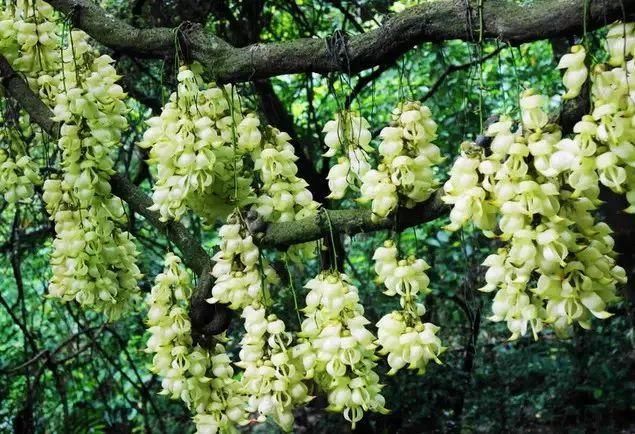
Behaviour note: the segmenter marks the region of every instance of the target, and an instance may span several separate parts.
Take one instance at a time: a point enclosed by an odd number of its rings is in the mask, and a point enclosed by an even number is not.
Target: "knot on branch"
[[[186,63],[191,63],[192,59],[192,40],[196,34],[202,31],[202,26],[198,23],[187,21],[183,21],[174,29],[175,37],[175,52],[176,56],[181,58]]]
[[[337,65],[337,69],[343,72],[350,74],[351,69],[350,56],[348,48],[348,36],[343,30],[336,30],[331,37],[326,39],[327,53],[332,63]]]
[[[192,324],[192,338],[195,343],[208,347],[214,343],[216,336],[227,330],[230,324],[232,316],[232,312],[225,304],[210,304],[206,302],[197,306],[198,315],[203,320],[199,323],[195,323],[192,310],[190,313]]]
[[[82,7],[79,1],[73,1],[70,6],[68,11],[64,17],[66,22],[70,23],[74,27],[81,28],[80,19],[80,14]]]
[[[259,242],[264,238],[267,227],[268,226],[265,220],[256,211],[252,209],[246,213],[244,222],[246,226],[248,232],[253,238],[255,242]]]
[[[486,135],[485,136],[485,131],[493,124],[500,120],[500,116],[495,114],[496,115],[490,115],[485,121],[483,125],[483,131],[476,137],[475,142],[476,146],[484,149],[487,155],[490,151],[490,146],[494,138]]]

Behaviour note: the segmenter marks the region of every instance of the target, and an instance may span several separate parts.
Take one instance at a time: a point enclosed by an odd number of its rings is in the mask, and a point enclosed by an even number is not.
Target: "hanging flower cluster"
[[[205,85],[200,75],[201,67],[197,63],[190,67],[182,66],[178,75],[178,89],[171,96],[160,116],[148,120],[150,128],[145,132],[141,147],[150,148],[150,162],[157,166],[157,180],[154,188],[152,209],[159,211],[163,220],[180,218],[189,207],[210,221],[228,214],[235,208],[251,203],[266,222],[289,221],[313,215],[319,204],[314,201],[305,181],[297,175],[296,156],[287,134],[269,126],[263,127],[255,113],[243,110],[239,104],[239,98],[230,84],[219,89],[214,83]],[[259,177],[256,192],[252,188],[254,178],[251,163]]]
[[[242,316],[245,320],[245,333],[241,341],[240,360],[237,365],[245,370],[241,380],[243,393],[248,396],[248,411],[257,413],[259,422],[270,416],[285,431],[291,431],[294,421],[293,410],[298,406],[306,403],[312,399],[308,394],[308,388],[303,382],[305,372],[300,358],[294,357],[291,334],[285,330],[285,323],[272,314],[267,316],[265,307],[257,304],[244,308]]]
[[[265,283],[276,283],[278,278],[274,270],[261,258],[259,249],[254,245],[252,236],[246,233],[246,229],[242,226],[238,215],[234,214],[229,218],[227,223],[218,230],[221,238],[220,250],[212,257],[215,262],[211,273],[216,279],[212,291],[212,297],[206,301],[210,303],[227,303],[231,309],[241,310],[262,299],[266,290]]]
[[[598,189],[598,182],[617,193],[624,193],[631,206],[625,211],[635,213],[635,107],[633,75],[635,68],[635,23],[617,23],[610,26],[606,38],[606,46],[609,57],[607,63],[594,65],[591,70],[591,96],[592,110],[590,114],[583,117],[574,127],[574,138],[562,140],[557,146],[557,152],[552,155],[550,161],[553,171],[559,174],[571,172],[566,181],[575,189],[576,195],[586,189]],[[560,64],[568,68],[563,77],[564,83],[568,90],[564,97],[575,96],[588,76],[584,62],[584,49],[579,46],[573,46],[571,54],[564,55]]]
[[[69,44],[63,51],[64,62],[53,110],[55,120],[61,124],[58,146],[62,154],[63,177],[48,179],[44,184],[44,201],[56,224],[56,237],[51,261],[53,273],[49,289],[50,294],[66,300],[76,299],[80,304],[105,312],[112,319],[118,318],[138,294],[137,281],[141,276],[136,263],[137,251],[131,235],[119,228],[126,220],[122,201],[112,195],[109,180],[114,171],[113,153],[119,148],[123,130],[127,127],[125,95],[120,85],[116,83],[119,78],[112,65],[114,61],[107,55],[99,56],[87,43],[87,35],[82,32],[71,32]]]
[[[430,291],[428,287],[429,279],[425,272],[430,267],[424,260],[411,257],[399,260],[397,249],[392,241],[386,241],[383,246],[376,249],[373,258],[375,262],[375,270],[378,276],[378,281],[386,286],[385,294],[392,296],[399,295],[402,309],[383,316],[377,323],[378,331],[378,343],[381,347],[379,353],[387,356],[388,363],[391,368],[388,375],[394,375],[398,370],[407,365],[411,369],[416,369],[419,375],[424,374],[427,365],[430,360],[441,363],[438,357],[446,349],[441,345],[441,341],[435,334],[440,328],[431,323],[422,323],[421,318],[425,312],[425,306],[417,300]]]
[[[137,251],[131,235],[119,229],[115,222],[122,222],[125,216],[122,206],[118,199],[113,198],[108,202],[103,203],[89,211],[84,209],[77,211],[59,208],[54,214],[56,237],[53,243],[54,250],[51,259],[53,275],[49,285],[49,294],[66,301],[75,300],[85,307],[90,307],[103,312],[111,319],[118,318],[138,294],[137,280],[142,276],[136,264]],[[49,205],[62,197],[60,180],[47,180],[44,184],[44,200],[49,201]]]
[[[308,185],[305,180],[297,176],[298,169],[295,162],[298,158],[295,154],[289,135],[275,128],[268,126],[263,132],[264,139],[261,148],[253,149],[254,167],[258,172],[260,183],[253,208],[266,222],[283,222],[297,220],[315,215],[319,204],[313,200],[312,193],[307,189]]]
[[[361,178],[371,169],[368,160],[368,153],[373,151],[370,142],[372,138],[368,121],[355,112],[343,111],[338,113],[335,120],[328,121],[323,128],[325,135],[324,141],[329,150],[323,156],[330,157],[341,155],[336,163],[330,170],[327,178],[331,192],[328,198],[339,199],[343,198],[349,186],[358,186],[361,182]]]
[[[200,75],[200,65],[196,64],[190,68],[186,66],[181,67],[177,77],[178,83],[176,92],[172,93],[160,116],[151,118],[147,122],[150,126],[138,146],[151,149],[149,162],[156,165],[157,173],[154,189],[152,209],[160,212],[162,220],[181,218],[188,206],[196,209],[211,220],[218,215],[226,214],[230,202],[235,208],[237,200],[248,196],[251,180],[244,177],[242,155],[251,151],[260,143],[260,135],[257,130],[258,120],[251,116],[243,117],[240,110],[236,109],[237,97],[229,84],[221,88],[214,84],[204,85]]]
[[[366,202],[370,201],[374,219],[384,218],[400,205],[410,208],[430,197],[438,183],[434,178],[433,166],[442,161],[439,148],[432,143],[436,136],[437,124],[432,120],[429,108],[417,102],[404,102],[393,110],[391,126],[386,127],[380,132],[381,141],[379,148],[381,160],[377,169],[368,170],[362,177],[361,194],[360,201]]]
[[[306,297],[305,319],[302,323],[300,336],[305,340],[296,346],[295,351],[302,361],[308,377],[313,379],[328,395],[328,411],[343,412],[345,419],[351,422],[353,426],[362,418],[365,411],[386,413],[384,397],[380,394],[382,386],[379,382],[379,377],[374,370],[376,363],[374,336],[365,326],[370,322],[363,316],[364,310],[359,301],[358,291],[346,275],[335,271],[324,271],[307,283],[305,287],[310,290]]]
[[[23,74],[33,89],[37,86],[37,75],[59,67],[59,52],[57,44],[56,27],[54,23],[55,13],[51,6],[38,0],[33,3],[26,0],[21,0],[0,6],[0,52],[9,62],[15,70]],[[6,150],[0,148],[0,192],[8,203],[31,201],[34,196],[34,185],[42,185],[37,164],[25,151],[19,134],[10,127],[10,122],[6,122],[4,127],[0,132],[0,141],[7,146]],[[40,142],[41,135],[35,136],[35,131],[28,126],[31,144]],[[24,132],[24,122],[18,122],[14,127]],[[20,116],[20,121],[26,116]]]
[[[588,70],[585,64],[586,51],[584,47],[580,45],[575,45],[570,48],[570,53],[563,56],[558,64],[557,69],[566,69],[566,70],[563,76],[563,82],[567,92],[563,95],[563,99],[569,99],[577,97],[580,93],[582,87],[588,77]]]
[[[48,4],[40,0],[18,0],[14,2],[6,2],[0,9],[0,52],[12,65],[15,70],[24,74],[31,88],[35,90],[39,88],[40,77],[55,75],[60,71],[60,51],[59,30],[56,11]]]
[[[262,134],[263,140],[260,148],[256,148],[252,153],[255,168],[259,177],[259,184],[257,188],[257,194],[252,207],[265,222],[270,223],[292,221],[314,216],[320,204],[315,201],[306,181],[297,175],[298,169],[295,162],[298,158],[295,154],[288,134],[267,125]],[[291,246],[287,251],[287,257],[291,260],[298,263],[305,259],[313,257],[316,243],[309,242]]]
[[[608,64],[595,65],[591,72],[592,84],[592,110],[591,114],[575,127],[576,136],[574,140],[589,150],[596,148],[595,156],[595,164],[599,180],[602,184],[617,193],[625,193],[630,206],[626,211],[635,214],[635,23],[617,23],[609,27],[606,43],[609,55]],[[572,165],[579,162],[589,168],[593,165],[586,156],[574,154]]]
[[[244,370],[241,380],[241,391],[247,398],[247,410],[258,415],[257,419],[262,421],[269,416],[286,431],[291,429],[294,421],[293,412],[294,408],[309,401],[308,389],[303,382],[305,372],[300,362],[292,354],[292,335],[285,330],[285,324],[273,314],[267,315],[268,285],[277,282],[277,275],[261,256],[259,250],[253,243],[251,235],[247,235],[238,214],[232,214],[227,224],[218,231],[221,238],[221,250],[214,256],[215,264],[211,273],[216,279],[212,292],[213,297],[207,300],[210,304],[219,302],[228,304],[231,309],[242,310],[242,317],[245,321],[245,333],[241,341],[240,361],[236,364]]]
[[[131,235],[118,228],[126,219],[122,203],[111,195],[109,181],[114,165],[112,154],[120,145],[122,132],[127,126],[124,92],[116,82],[119,78],[112,65],[113,61],[109,56],[101,56],[90,46],[86,33],[72,30],[63,45],[54,11],[49,4],[39,1],[20,1],[11,4],[2,11],[0,26],[3,39],[0,49],[15,69],[25,74],[31,86],[53,110],[53,120],[61,124],[58,146],[61,152],[62,175],[44,182],[44,199],[55,225],[57,235],[51,260],[53,275],[49,288],[50,294],[65,300],[75,299],[81,304],[104,312],[111,318],[117,318],[138,293],[137,280],[141,275],[135,263],[137,254]]]
[[[27,201],[31,201],[34,195],[34,186],[43,184],[39,174],[39,167],[28,155],[17,153],[16,157],[11,156],[7,151],[0,149],[0,193],[8,203],[14,204],[20,202]],[[4,142],[4,140],[12,134],[0,134],[0,141]]]
[[[123,129],[127,127],[127,122],[124,116],[127,111],[124,101],[126,95],[120,85],[116,83],[119,77],[113,67],[114,60],[107,55],[97,56],[85,42],[86,34],[75,33],[73,50],[84,62],[72,62],[66,72],[68,76],[61,85],[67,89],[58,93],[53,111],[55,115],[53,119],[61,124],[58,146],[62,152],[63,190],[68,192],[67,205],[79,208],[86,209],[112,197],[108,183],[109,178],[114,172],[113,152],[118,149]]]
[[[461,153],[450,170],[450,178],[444,185],[445,196],[443,198],[444,202],[453,205],[450,215],[450,224],[445,227],[452,232],[457,230],[469,221],[473,222],[479,229],[490,231],[495,227],[495,217],[496,209],[493,204],[485,200],[487,192],[480,183],[480,173],[478,169],[481,161],[481,150],[473,147],[470,142],[463,142],[461,146]],[[486,165],[484,170],[488,170]],[[491,146],[494,147],[494,141]]]
[[[522,127],[516,132],[512,132],[512,120],[505,117],[489,126],[486,135],[492,138],[489,151],[472,144],[464,144],[462,154],[451,171],[451,177],[445,186],[445,201],[454,205],[448,228],[454,230],[471,220],[488,235],[500,238],[506,244],[497,253],[489,256],[483,264],[489,267],[483,291],[497,291],[492,308],[494,321],[506,321],[513,339],[526,334],[529,325],[535,337],[545,324],[551,325],[558,334],[566,334],[574,322],[587,329],[592,317],[607,318],[606,305],[615,300],[616,284],[624,281],[625,271],[615,263],[614,243],[607,224],[595,222],[592,212],[599,203],[597,181],[593,179],[593,171],[586,173],[583,165],[568,166],[569,158],[561,154],[581,145],[570,139],[562,139],[559,127],[549,123],[547,114],[542,110],[546,99],[530,90],[523,94],[521,100]]]
[[[153,354],[152,371],[162,378],[162,393],[184,401],[195,415],[194,419],[199,433],[236,432],[235,426],[240,423],[246,423],[245,398],[242,394],[240,384],[234,377],[234,370],[222,344],[223,336],[217,336],[218,342],[211,349],[192,344],[191,327],[187,311],[189,299],[192,291],[191,277],[184,268],[179,258],[172,253],[168,253],[165,258],[163,272],[156,277],[155,283],[147,299],[149,308],[147,324],[151,335],[147,344],[147,351]]]

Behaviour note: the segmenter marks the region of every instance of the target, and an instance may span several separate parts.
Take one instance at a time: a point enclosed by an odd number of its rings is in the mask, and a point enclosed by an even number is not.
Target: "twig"
[[[462,70],[467,69],[475,65],[480,64],[495,56],[507,47],[503,45],[501,45],[492,52],[478,59],[468,62],[462,64],[454,65],[450,65],[437,79],[432,85],[428,91],[422,96],[420,100],[424,102],[432,96],[440,87],[448,76],[455,72]]]

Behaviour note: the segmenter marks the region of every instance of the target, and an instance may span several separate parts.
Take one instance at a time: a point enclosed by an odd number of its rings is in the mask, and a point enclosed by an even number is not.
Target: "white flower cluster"
[[[49,289],[51,295],[67,300],[75,299],[81,304],[104,312],[111,318],[118,318],[138,294],[137,281],[141,276],[136,263],[137,251],[131,235],[120,228],[126,219],[122,202],[111,194],[109,178],[114,171],[113,152],[119,148],[123,130],[127,127],[125,95],[120,85],[116,84],[119,77],[113,67],[113,59],[105,55],[99,56],[87,42],[87,35],[82,32],[71,32],[72,43],[63,49],[64,70],[58,74],[58,85],[53,119],[61,124],[58,146],[62,152],[62,179],[48,179],[44,184],[44,198],[48,210],[56,223],[56,239],[51,260],[53,273]]]
[[[200,76],[201,65],[195,64],[190,67],[182,67],[178,75],[178,90],[172,94],[160,116],[149,119],[149,127],[140,146],[150,148],[150,162],[155,164],[157,169],[157,181],[154,188],[152,209],[160,211],[162,220],[179,219],[189,207],[212,223],[216,217],[225,217],[236,208],[253,203],[253,208],[267,222],[291,221],[314,215],[318,207],[305,181],[297,175],[296,157],[289,135],[269,126],[262,126],[255,113],[248,112],[239,107],[239,97],[230,85],[220,88],[213,84],[204,85]],[[314,249],[312,245],[293,246],[290,257],[295,260],[305,251]],[[251,187],[258,174],[256,191]],[[253,161],[253,171],[249,162]]]
[[[154,285],[148,297],[149,310],[147,323],[151,334],[147,344],[147,351],[154,354],[151,370],[162,378],[162,393],[184,401],[195,415],[194,420],[197,426],[197,432],[201,434],[214,434],[218,432],[235,432],[235,425],[246,422],[245,398],[241,393],[240,383],[234,377],[234,372],[224,346],[219,342],[211,349],[192,344],[191,327],[187,311],[188,304],[192,289],[191,278],[182,265],[180,259],[172,253],[167,253],[163,272],[156,277]],[[219,341],[223,341],[223,336],[217,336]]]
[[[446,183],[444,200],[454,206],[448,228],[454,230],[471,220],[489,236],[497,236],[507,244],[497,253],[488,257],[484,263],[487,267],[485,291],[497,291],[493,305],[493,321],[506,321],[513,339],[526,334],[529,324],[535,337],[545,324],[552,325],[557,333],[565,334],[574,322],[588,329],[592,317],[607,318],[606,305],[615,299],[616,284],[624,281],[625,271],[616,265],[611,232],[606,223],[595,223],[592,212],[598,204],[597,176],[583,164],[569,165],[570,157],[562,154],[571,149],[592,154],[588,143],[562,138],[559,127],[548,123],[548,116],[542,109],[546,99],[527,90],[521,97],[522,131],[512,132],[512,121],[505,117],[489,126],[486,134],[492,138],[489,153],[475,145],[464,144],[462,154],[453,167],[450,180]]]
[[[357,288],[351,284],[347,275],[334,271],[324,271],[304,286],[310,290],[306,297],[305,319],[302,323],[300,335],[305,340],[297,345],[293,351],[301,360],[309,378],[313,378],[319,387],[328,393],[328,410],[343,413],[344,417],[354,425],[362,418],[365,411],[371,411],[385,413],[385,398],[380,394],[382,386],[374,370],[376,363],[374,336],[365,326],[370,322],[363,316],[364,311],[360,302]]]
[[[563,76],[563,82],[567,92],[563,95],[563,99],[569,99],[577,97],[580,93],[582,87],[588,77],[588,70],[585,64],[586,51],[584,47],[580,45],[575,45],[570,48],[570,53],[564,55],[561,59],[556,69],[566,69]]]
[[[324,141],[329,150],[323,156],[332,157],[339,153],[346,153],[351,150],[360,148],[366,151],[373,151],[369,145],[372,138],[370,131],[369,132],[370,125],[367,120],[357,113],[344,110],[344,111],[337,113],[335,120],[331,120],[326,123],[322,131],[326,133]]]
[[[60,70],[59,28],[56,22],[57,18],[55,11],[49,4],[39,0],[18,0],[14,2],[5,2],[0,9],[0,52],[12,65],[15,70],[23,73],[32,89],[37,90],[40,75],[54,75]]]
[[[339,199],[343,198],[349,186],[357,186],[361,183],[361,179],[370,168],[368,161],[368,153],[373,151],[370,142],[372,138],[368,121],[357,113],[346,111],[338,113],[335,120],[328,121],[323,128],[325,135],[324,141],[329,150],[323,156],[330,157],[340,155],[337,163],[331,168],[327,177],[331,192],[328,198]]]
[[[119,318],[131,302],[135,300],[138,292],[137,280],[142,276],[135,262],[137,254],[134,242],[128,233],[119,231],[109,217],[112,207],[107,205],[87,213],[82,219],[82,213],[77,211],[60,210],[55,213],[55,228],[57,236],[53,243],[54,250],[51,260],[53,274],[49,286],[50,296],[58,297],[65,301],[75,300],[82,305],[102,311],[111,319]],[[49,188],[52,181],[45,181],[45,197],[51,194]],[[115,208],[115,212],[119,212],[123,214],[123,210]],[[122,207],[118,202],[115,206]]]
[[[411,306],[411,303],[416,301],[418,294],[425,295],[430,292],[429,286],[429,279],[425,271],[431,267],[422,259],[417,259],[411,256],[406,259],[398,259],[397,247],[393,241],[387,240],[382,247],[377,248],[373,256],[375,263],[375,271],[378,277],[379,283],[384,284],[387,289],[384,293],[389,296],[400,295],[401,307]],[[416,309],[412,312],[416,313]]]
[[[265,307],[255,304],[245,308],[241,316],[245,319],[245,333],[241,341],[240,360],[236,365],[244,369],[241,381],[243,393],[248,397],[248,412],[257,412],[259,421],[263,421],[269,416],[285,431],[291,431],[294,421],[293,410],[299,405],[305,404],[313,398],[308,395],[308,388],[303,382],[305,373],[301,360],[293,357],[292,335],[285,330],[285,323],[272,314],[267,316]]]
[[[59,50],[57,34],[57,27],[54,22],[56,18],[54,8],[40,0],[20,0],[13,2],[7,2],[0,7],[0,53],[5,57],[15,70],[21,73],[33,89],[37,91],[37,76],[59,69]],[[39,175],[39,168],[33,159],[25,153],[19,137],[8,128],[0,132],[0,141],[8,146],[7,150],[0,150],[0,192],[8,203],[29,202],[34,198],[34,185],[41,185],[42,181]],[[30,137],[30,148],[34,150],[41,140],[41,136]],[[31,127],[31,134],[35,133]]]
[[[38,170],[38,165],[27,155],[18,155],[17,158],[13,158],[5,151],[0,148],[0,193],[8,203],[14,204],[20,202],[27,201],[31,201],[34,195],[34,185],[41,185],[42,182]]]
[[[266,417],[270,417],[287,432],[291,429],[294,421],[293,412],[294,408],[309,401],[308,390],[304,382],[305,372],[302,365],[292,354],[292,335],[285,330],[285,324],[274,315],[267,315],[265,306],[269,284],[277,282],[277,276],[273,270],[260,255],[259,249],[254,245],[251,235],[246,235],[246,229],[240,224],[240,215],[230,215],[228,223],[220,228],[221,250],[214,256],[215,264],[211,274],[217,279],[212,289],[213,298],[206,300],[210,303],[227,303],[231,309],[242,310],[246,332],[242,338],[238,366],[244,369],[241,379],[241,390],[247,400],[247,410],[258,414],[258,421],[264,421]]]
[[[626,62],[635,56],[635,23],[627,23],[617,22],[609,26],[606,38],[606,46],[609,56],[608,65],[615,67],[623,67]]]
[[[576,194],[588,189],[597,189],[598,181],[605,186],[617,193],[625,193],[630,205],[625,211],[635,213],[635,101],[635,74],[635,23],[617,23],[610,26],[606,38],[606,45],[609,56],[608,63],[596,65],[591,70],[591,96],[592,110],[590,114],[583,117],[574,127],[574,138],[561,140],[556,146],[557,152],[553,153],[550,162],[554,173],[570,173],[566,181],[574,188]],[[560,63],[568,67],[563,79],[568,90],[565,99],[571,92],[576,93],[587,78],[586,69],[582,73],[584,52],[583,48],[574,45],[571,54],[565,55]]]
[[[437,184],[432,167],[442,161],[439,148],[432,143],[436,136],[437,124],[432,120],[429,108],[417,102],[404,102],[393,110],[393,123],[381,131],[380,136],[382,140],[378,150],[382,160],[376,169],[368,170],[362,177],[361,194],[360,201],[370,201],[374,219],[384,218],[400,205],[410,208],[429,198]]]
[[[62,84],[67,91],[59,90],[53,110],[54,120],[61,123],[59,147],[62,152],[62,166],[64,171],[63,190],[69,192],[70,206],[85,208],[93,206],[93,202],[112,197],[108,184],[109,176],[114,173],[113,152],[119,148],[123,130],[128,127],[125,115],[127,110],[124,100],[126,96],[121,86],[116,83],[119,78],[113,66],[114,60],[106,55],[98,56],[85,41],[87,35],[77,33],[73,51],[83,59],[89,59],[85,64],[71,63],[67,70]]]
[[[379,282],[384,284],[387,289],[384,293],[391,296],[399,294],[402,310],[392,312],[382,317],[377,323],[378,333],[377,343],[381,346],[379,353],[387,356],[388,363],[391,368],[388,375],[394,375],[398,370],[407,365],[411,369],[416,369],[420,375],[425,373],[426,366],[430,360],[441,363],[438,357],[446,349],[441,345],[441,341],[436,335],[439,327],[431,323],[423,323],[420,318],[426,312],[423,304],[417,301],[420,295],[424,295],[430,291],[428,287],[429,279],[425,272],[430,267],[424,260],[411,257],[399,261],[397,249],[392,241],[386,241],[382,247],[377,248],[374,254],[375,268]]]
[[[219,229],[221,240],[220,250],[212,257],[215,262],[211,273],[215,278],[215,283],[212,290],[212,297],[206,301],[210,303],[224,303],[234,310],[241,310],[262,299],[265,291],[265,284],[278,282],[278,278],[274,270],[260,256],[260,252],[257,246],[253,243],[253,239],[242,226],[237,215],[231,215],[226,224]]]
[[[152,209],[160,212],[162,220],[179,219],[187,211],[187,206],[200,210],[228,210],[227,201],[236,205],[237,196],[244,197],[249,194],[249,180],[242,179],[242,154],[252,151],[260,142],[260,135],[257,131],[258,120],[252,116],[242,117],[240,110],[233,108],[238,99],[229,84],[221,88],[214,84],[204,85],[199,73],[201,65],[195,64],[190,68],[182,65],[177,77],[178,83],[176,92],[172,93],[160,116],[151,118],[146,122],[150,125],[138,146],[151,149],[149,162],[156,165],[157,173],[154,189]],[[205,215],[212,220],[216,215]],[[222,211],[214,214],[222,215]]]
[[[254,160],[254,167],[258,172],[261,183],[253,209],[267,222],[283,222],[297,220],[315,215],[318,205],[313,199],[312,193],[307,189],[308,185],[305,180],[297,176],[298,169],[295,162],[298,158],[294,153],[294,149],[290,142],[290,135],[272,127],[267,127],[262,134],[264,138],[262,149],[257,149],[253,152]]]
[[[576,126],[576,136],[574,140],[579,143],[587,142],[587,147],[593,149],[597,146],[595,162],[596,169],[601,183],[617,193],[625,193],[630,206],[627,211],[635,214],[635,23],[617,23],[610,27],[607,36],[607,48],[610,56],[607,65],[596,65],[592,71],[592,114]],[[591,163],[582,155],[572,162],[572,165],[577,163],[591,167]]]
[[[319,206],[318,202],[314,201],[306,181],[297,175],[298,169],[295,163],[298,157],[296,156],[288,134],[267,125],[262,134],[263,138],[262,148],[256,149],[252,153],[255,168],[259,176],[260,183],[252,209],[268,223],[292,221],[314,216]],[[305,259],[313,257],[316,243],[309,242],[291,246],[287,251],[287,256],[290,260],[300,263]]]
[[[480,157],[481,150],[473,148],[471,143],[465,141],[461,146],[461,153],[450,170],[450,178],[444,185],[444,202],[453,205],[450,215],[450,224],[445,228],[454,232],[469,221],[473,222],[480,229],[489,231],[494,228],[496,207],[485,199],[487,192],[484,187],[485,183],[491,184],[485,174],[478,170],[481,162]],[[489,171],[489,177],[494,176],[495,172]],[[491,148],[495,147],[494,143],[497,139],[495,138]],[[483,175],[483,182],[481,185],[481,177]],[[483,170],[487,171],[487,164]]]
[[[62,155],[62,178],[49,179],[44,184],[44,199],[55,224],[57,235],[51,260],[53,271],[49,293],[66,301],[74,299],[84,305],[106,313],[111,318],[117,318],[138,293],[137,280],[141,275],[135,263],[137,253],[131,235],[120,230],[118,224],[126,221],[123,206],[110,192],[109,178],[113,171],[112,152],[119,148],[122,131],[126,128],[124,92],[116,82],[119,78],[112,66],[113,60],[107,56],[101,56],[90,46],[86,33],[73,30],[63,46],[55,14],[51,6],[38,0],[33,2],[20,0],[3,9],[0,18],[0,32],[3,36],[0,52],[8,58],[14,67],[29,79],[29,84],[54,111],[54,120],[61,123],[58,145]]]
[[[396,374],[398,370],[407,365],[409,369],[417,370],[417,375],[423,375],[430,360],[434,360],[437,364],[441,364],[439,356],[446,350],[437,334],[439,327],[429,322],[423,323],[418,317],[414,318],[404,310],[400,311],[394,311],[382,317],[377,324],[378,330],[378,342],[381,347],[379,353],[387,356],[388,365],[392,368],[387,374],[392,375]],[[418,315],[422,315],[426,310],[420,310]]]

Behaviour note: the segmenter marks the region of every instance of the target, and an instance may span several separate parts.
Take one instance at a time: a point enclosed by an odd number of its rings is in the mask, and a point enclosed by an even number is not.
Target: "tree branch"
[[[485,55],[478,59],[461,64],[450,64],[445,70],[434,82],[426,93],[421,97],[420,101],[423,102],[427,101],[440,87],[448,76],[449,76],[455,72],[470,68],[475,65],[480,64],[499,54],[504,48],[508,48],[504,45],[501,45],[490,53]]]
[[[53,138],[57,138],[59,134],[59,125],[51,119],[53,115],[49,108],[32,92],[25,80],[16,73],[4,56],[0,56],[0,82],[10,96],[16,100],[29,114],[32,120],[36,123]]]
[[[301,219],[297,221],[271,224],[266,230],[264,236],[259,243],[262,247],[276,247],[281,248],[296,244],[316,240],[329,235],[332,228],[333,233],[351,235],[363,232],[371,232],[386,229],[392,229],[401,230],[437,219],[448,214],[450,208],[441,201],[442,189],[438,189],[431,198],[411,209],[401,208],[395,214],[377,221],[372,221],[372,213],[369,209],[322,210],[314,217]],[[328,213],[328,218],[323,214]]]
[[[326,73],[337,71],[351,73],[391,62],[416,45],[425,41],[436,42],[452,39],[472,40],[472,36],[478,29],[470,28],[468,22],[480,22],[471,8],[467,10],[464,2],[453,0],[439,0],[412,7],[390,18],[379,28],[369,32],[347,38],[345,44],[335,44],[329,39],[305,38],[283,42],[254,44],[240,48],[233,47],[222,39],[203,30],[201,26],[192,24],[181,26],[176,30],[168,28],[139,29],[108,15],[102,8],[88,0],[49,0],[50,4],[62,13],[70,15],[75,25],[85,31],[101,43],[114,49],[139,56],[162,56],[173,54],[179,40],[184,51],[203,64],[211,75],[219,82],[237,82],[286,74],[308,72]],[[530,6],[518,4],[515,0],[492,0],[483,3],[483,38],[494,38],[514,44],[578,33],[583,31],[585,0],[535,0]],[[592,30],[618,19],[631,19],[635,17],[635,0],[625,0],[606,2],[595,0],[589,5],[587,29]]]

